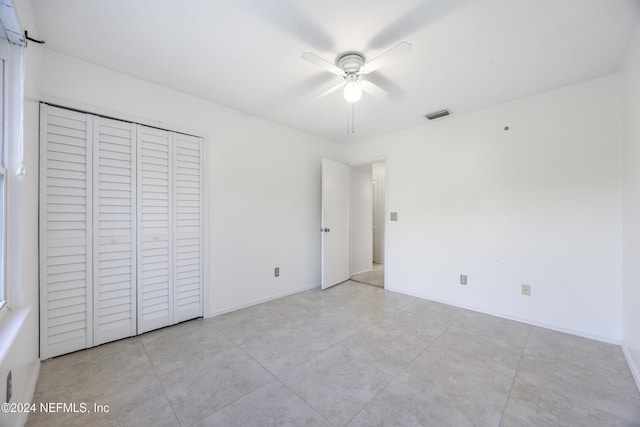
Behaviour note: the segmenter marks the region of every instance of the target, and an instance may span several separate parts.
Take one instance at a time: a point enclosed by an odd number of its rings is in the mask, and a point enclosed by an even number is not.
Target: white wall
[[[350,232],[350,274],[353,275],[372,270],[372,248],[373,244],[372,225],[373,220],[372,209],[373,198],[372,187],[372,164],[352,168],[351,179],[351,206],[350,213],[351,217]]]
[[[389,289],[618,343],[622,337],[621,235],[622,133],[621,75],[609,77],[541,94],[474,113],[442,119],[419,127],[347,147],[347,160],[387,156],[388,209],[399,213],[399,222],[387,222],[386,285]],[[521,296],[521,287],[524,283],[532,285],[532,297]],[[468,274],[468,286],[458,285],[459,274]]]
[[[44,49],[43,57],[42,100],[172,129],[198,133],[205,137],[207,183],[209,196],[209,303],[208,312],[212,315],[318,285],[320,281],[320,177],[322,156],[339,160],[340,149],[338,145],[190,96]],[[280,278],[274,278],[273,267],[280,267]]]
[[[375,219],[375,227],[373,235],[373,261],[377,263],[384,264],[385,246],[384,246],[386,218],[385,206],[385,192],[386,188],[385,171],[385,162],[375,162],[372,166],[372,177],[377,183],[376,189],[377,189],[376,201],[373,214]]]
[[[624,72],[625,115],[624,176],[623,199],[623,299],[624,303],[623,338],[623,348],[639,388],[640,388],[640,118],[640,30],[638,30],[630,47],[628,62]]]

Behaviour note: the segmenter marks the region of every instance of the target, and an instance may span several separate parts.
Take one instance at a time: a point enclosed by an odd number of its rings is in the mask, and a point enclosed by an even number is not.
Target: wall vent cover
[[[426,114],[426,118],[430,120],[433,120],[442,117],[447,116],[450,114],[448,110],[444,109],[439,111],[438,111],[428,114]]]

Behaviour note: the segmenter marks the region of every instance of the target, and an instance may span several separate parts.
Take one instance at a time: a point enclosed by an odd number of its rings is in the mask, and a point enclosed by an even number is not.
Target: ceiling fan
[[[410,52],[412,45],[404,41],[399,43],[371,61],[366,61],[365,57],[362,53],[354,51],[349,51],[338,55],[335,64],[311,52],[302,53],[301,58],[313,64],[317,65],[334,74],[343,78],[343,81],[319,95],[318,98],[323,97],[335,91],[344,86],[344,96],[345,100],[351,103],[357,102],[361,97],[363,91],[377,98],[382,98],[388,94],[385,90],[363,77],[364,76],[380,68],[398,58]]]

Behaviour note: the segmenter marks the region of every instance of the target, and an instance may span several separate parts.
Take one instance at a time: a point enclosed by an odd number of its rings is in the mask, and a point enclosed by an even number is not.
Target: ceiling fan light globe
[[[344,97],[347,102],[354,103],[360,99],[362,95],[362,88],[359,81],[349,81],[345,86],[344,93]]]

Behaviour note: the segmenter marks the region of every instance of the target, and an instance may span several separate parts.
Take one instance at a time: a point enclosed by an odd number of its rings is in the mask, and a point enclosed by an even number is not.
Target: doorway
[[[384,160],[352,167],[351,192],[351,275],[350,279],[362,283],[384,288],[385,238],[386,187],[385,183],[386,169]]]

